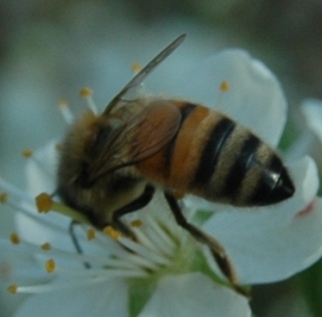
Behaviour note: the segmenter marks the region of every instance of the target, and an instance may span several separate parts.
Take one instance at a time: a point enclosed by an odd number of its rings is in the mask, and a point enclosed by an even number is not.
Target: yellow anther
[[[20,243],[20,238],[17,233],[11,233],[10,236],[10,240],[12,244],[16,244],[16,245]]]
[[[121,234],[120,231],[119,231],[115,229],[111,226],[106,226],[103,230],[104,233],[112,238],[116,240],[120,237]]]
[[[30,149],[26,149],[22,151],[22,155],[26,158],[30,158],[33,154],[33,151]]]
[[[87,239],[90,240],[91,240],[95,239],[96,235],[96,231],[92,228],[91,228],[87,230]]]
[[[84,98],[86,98],[92,95],[93,93],[92,89],[88,88],[89,87],[85,87],[81,89],[80,92],[80,96]]]
[[[67,99],[63,98],[61,98],[58,103],[58,106],[61,108],[68,107],[69,104]]]
[[[8,193],[2,192],[4,193],[0,193],[0,203],[6,203],[8,199]]]
[[[226,81],[222,81],[220,85],[220,90],[223,92],[227,92],[230,88],[229,83]]]
[[[131,226],[134,227],[141,227],[142,225],[142,221],[138,219],[136,220],[134,220],[131,222]]]
[[[51,244],[47,242],[47,243],[42,244],[41,247],[42,250],[47,251],[51,250],[52,248]]]
[[[51,197],[49,194],[45,193],[40,193],[35,199],[37,208],[39,213],[46,213],[50,211],[52,207],[53,202]]]
[[[48,259],[50,260],[46,261],[45,265],[45,269],[47,272],[48,273],[52,273],[54,272],[56,268],[56,264],[54,260],[52,259]]]
[[[13,284],[9,286],[8,286],[7,290],[9,290],[7,291],[13,294],[16,294],[17,293],[18,285],[14,284]]]
[[[142,69],[142,67],[138,62],[134,62],[131,66],[131,68],[132,72],[137,73]]]

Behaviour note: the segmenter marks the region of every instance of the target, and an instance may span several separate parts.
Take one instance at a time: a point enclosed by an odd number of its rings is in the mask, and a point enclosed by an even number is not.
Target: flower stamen
[[[41,193],[35,198],[36,204],[37,209],[39,213],[47,213],[52,209],[53,201],[50,195],[46,193]]]
[[[155,263],[159,265],[166,265],[170,263],[170,260],[160,255],[158,251],[156,250],[147,249],[146,247],[131,240],[127,238],[120,237],[119,240],[122,244],[123,245],[129,249],[133,250],[136,254],[141,256],[146,259],[149,259]]]
[[[71,125],[74,121],[74,117],[69,107],[68,101],[65,99],[63,98],[59,101],[58,106],[63,118],[67,124]]]
[[[42,193],[35,197],[36,206],[39,213],[47,213],[51,210],[52,210],[70,218],[80,223],[85,223],[89,224],[90,223],[86,216],[76,210],[69,207],[65,205],[54,201],[50,195],[46,193]]]
[[[88,88],[89,87],[85,87],[80,90],[80,96],[86,100],[88,108],[96,115],[98,114],[98,110],[96,105],[92,97],[93,93],[92,89]]]

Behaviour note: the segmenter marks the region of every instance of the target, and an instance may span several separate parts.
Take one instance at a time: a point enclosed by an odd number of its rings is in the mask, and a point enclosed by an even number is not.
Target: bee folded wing
[[[181,115],[178,109],[171,101],[161,100],[152,103],[141,111],[130,118],[120,127],[114,131],[112,136],[106,142],[101,150],[99,155],[91,165],[96,172],[94,178],[96,179],[104,175],[106,175],[124,167],[136,164],[141,161],[150,157],[163,148],[176,134],[180,125]]]
[[[129,121],[128,127],[131,131],[130,134],[135,135],[132,139],[129,159],[134,162],[139,162],[153,155],[163,148],[167,144],[169,143],[177,132],[180,125],[181,115],[179,111],[171,101],[162,100],[160,101],[155,101],[136,116]]]

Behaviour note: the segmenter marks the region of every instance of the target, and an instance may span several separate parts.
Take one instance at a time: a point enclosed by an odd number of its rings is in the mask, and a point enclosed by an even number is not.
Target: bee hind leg
[[[176,221],[181,227],[185,229],[199,242],[208,246],[213,256],[221,271],[231,284],[236,291],[244,296],[249,297],[249,294],[242,288],[237,284],[237,277],[234,268],[225,251],[222,245],[213,237],[207,234],[195,226],[189,223],[184,216],[180,207],[176,199],[172,194],[168,192],[164,192],[165,197],[174,216]]]
[[[114,212],[112,218],[113,226],[122,233],[128,237],[135,241],[137,240],[135,235],[131,229],[125,224],[121,220],[120,218],[124,215],[129,213],[134,212],[146,206],[152,200],[155,190],[155,189],[152,185],[148,184],[145,188],[145,189],[141,196],[140,196],[133,201],[127,205],[119,209]]]

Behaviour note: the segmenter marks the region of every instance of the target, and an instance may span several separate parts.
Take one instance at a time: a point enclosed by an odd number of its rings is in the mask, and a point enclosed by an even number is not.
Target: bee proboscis
[[[122,216],[146,206],[152,199],[156,187],[161,188],[177,223],[199,241],[208,246],[223,273],[237,290],[239,289],[233,267],[220,243],[192,224],[188,223],[177,201],[175,193],[189,193],[213,202],[226,203],[238,206],[259,206],[277,203],[292,196],[295,190],[293,183],[282,161],[274,150],[248,129],[224,114],[188,101],[149,96],[142,96],[133,100],[127,100],[123,97],[131,89],[136,87],[169,55],[186,39],[184,34],[176,39],[143,68],[109,103],[102,114],[98,115],[89,110],[73,124],[63,144],[58,172],[58,183],[57,192],[66,204],[85,214],[95,227],[101,229],[108,225],[113,226],[127,236],[135,238],[132,232],[121,220]]]

